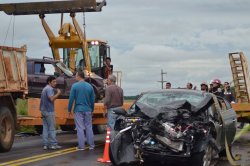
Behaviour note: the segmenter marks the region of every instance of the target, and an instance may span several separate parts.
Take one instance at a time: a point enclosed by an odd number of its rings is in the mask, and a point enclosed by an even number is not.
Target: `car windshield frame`
[[[156,107],[164,105],[166,105],[169,103],[171,103],[177,101],[185,100],[187,101],[194,106],[196,106],[201,102],[204,100],[205,96],[201,94],[197,93],[193,93],[180,91],[172,91],[168,92],[157,92],[143,93],[140,97],[136,102],[151,106],[152,107]]]
[[[74,76],[73,75],[73,73],[67,68],[65,64],[61,62],[57,62],[56,65],[59,69],[61,69],[64,74],[70,77]]]

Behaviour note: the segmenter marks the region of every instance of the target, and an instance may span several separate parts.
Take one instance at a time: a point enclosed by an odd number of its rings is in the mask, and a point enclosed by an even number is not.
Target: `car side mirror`
[[[54,72],[54,76],[59,77],[60,75],[60,73],[58,72]]]

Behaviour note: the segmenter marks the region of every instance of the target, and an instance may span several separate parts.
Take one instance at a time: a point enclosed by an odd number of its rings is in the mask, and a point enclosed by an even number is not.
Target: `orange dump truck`
[[[17,126],[17,118],[15,106],[15,100],[20,97],[24,94],[28,92],[27,80],[26,55],[26,47],[24,46],[20,48],[6,47],[0,46],[0,152],[5,152],[10,150],[12,146],[14,138],[15,127]]]

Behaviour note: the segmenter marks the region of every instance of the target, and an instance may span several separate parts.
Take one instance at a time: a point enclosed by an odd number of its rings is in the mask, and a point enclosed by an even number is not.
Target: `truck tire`
[[[10,150],[12,146],[14,139],[14,129],[15,131],[14,123],[14,119],[10,111],[7,107],[3,107],[1,108],[0,109],[0,152],[6,152]]]

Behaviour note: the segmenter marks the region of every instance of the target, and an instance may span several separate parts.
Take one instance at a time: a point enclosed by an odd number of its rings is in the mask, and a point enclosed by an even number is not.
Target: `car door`
[[[223,127],[223,123],[221,119],[220,113],[218,112],[221,108],[219,105],[220,109],[216,108],[215,104],[212,104],[208,109],[208,114],[209,112],[210,121],[214,124],[216,135],[215,133],[216,137],[216,141],[217,145],[219,145],[221,148],[221,141],[222,135],[224,135]],[[222,146],[224,146],[224,141],[223,144]]]
[[[222,132],[223,130],[222,138],[221,138],[223,143],[224,141],[225,135],[227,138],[229,146],[232,142],[233,142],[236,131],[237,117],[237,116],[235,112],[232,108],[231,106],[225,99],[218,97],[218,101],[221,107],[220,113],[222,122],[223,122],[223,127]]]

